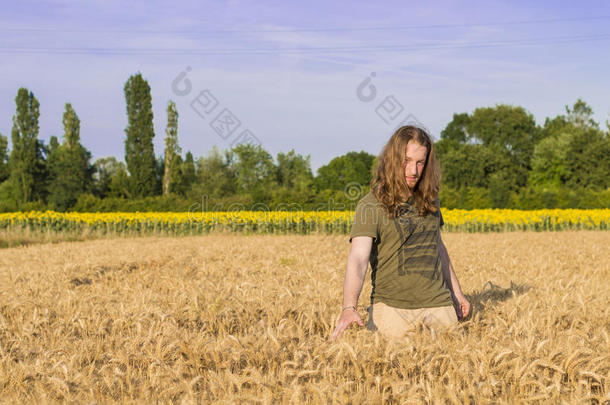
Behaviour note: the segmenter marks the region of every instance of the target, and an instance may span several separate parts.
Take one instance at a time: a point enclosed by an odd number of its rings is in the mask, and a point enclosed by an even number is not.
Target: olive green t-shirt
[[[372,288],[371,303],[382,302],[392,307],[408,309],[445,306],[452,305],[451,294],[441,274],[441,263],[438,246],[440,228],[444,223],[440,210],[420,217],[411,197],[403,206],[400,216],[394,218],[389,216],[382,203],[378,202],[373,193],[369,192],[358,202],[349,240],[357,236],[369,236],[373,238],[373,244],[370,256]]]

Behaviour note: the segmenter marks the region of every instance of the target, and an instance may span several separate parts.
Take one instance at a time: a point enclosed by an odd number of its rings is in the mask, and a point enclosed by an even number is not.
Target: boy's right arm
[[[341,335],[350,324],[355,322],[361,326],[365,325],[356,309],[358,300],[364,281],[372,248],[373,238],[369,236],[357,236],[352,239],[350,250],[348,255],[346,271],[343,290],[343,310],[336,327],[331,336],[333,340]]]

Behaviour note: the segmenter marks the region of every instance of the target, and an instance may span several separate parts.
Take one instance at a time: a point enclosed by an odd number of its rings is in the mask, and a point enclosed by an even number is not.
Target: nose
[[[410,176],[417,176],[418,174],[418,168],[416,163],[411,163],[411,162],[407,164],[407,171]]]

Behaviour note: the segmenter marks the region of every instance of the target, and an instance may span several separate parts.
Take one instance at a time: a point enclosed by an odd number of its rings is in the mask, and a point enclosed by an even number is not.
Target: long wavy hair
[[[434,153],[434,144],[430,136],[423,130],[414,126],[409,125],[398,128],[386,144],[378,158],[373,177],[370,183],[371,190],[379,202],[383,203],[392,217],[400,216],[401,206],[407,201],[410,196],[414,196],[414,202],[420,216],[424,216],[428,213],[437,211],[436,201],[440,188],[441,175],[439,166]],[[427,148],[427,156],[425,165],[418,182],[414,188],[410,190],[406,181],[404,169],[405,168],[407,143],[412,140]]]

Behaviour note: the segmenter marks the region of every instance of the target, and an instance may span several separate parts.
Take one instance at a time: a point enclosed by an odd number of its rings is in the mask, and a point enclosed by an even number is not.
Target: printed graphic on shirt
[[[401,211],[400,215],[394,219],[394,223],[396,230],[399,235],[401,244],[398,251],[397,271],[400,276],[416,274],[431,280],[437,279],[440,275],[440,262],[438,252],[438,225],[439,217],[433,214],[429,214],[423,217],[418,215],[413,206],[409,206]]]

